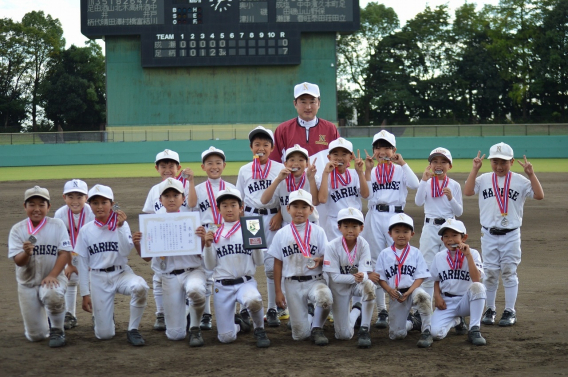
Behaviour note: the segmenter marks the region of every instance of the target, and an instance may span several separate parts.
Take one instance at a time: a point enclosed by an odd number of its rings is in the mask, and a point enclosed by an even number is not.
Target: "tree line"
[[[361,10],[361,29],[355,34],[338,36],[338,75],[339,79],[338,104],[339,118],[349,117],[352,105],[356,106],[359,125],[400,124],[456,124],[533,122],[568,122],[568,0],[501,0],[498,6],[486,5],[477,12],[475,4],[466,3],[456,10],[452,20],[446,4],[433,9],[428,6],[402,27],[394,10],[376,2],[371,2]]]
[[[61,22],[40,11],[28,12],[19,23],[5,17],[0,20],[0,132],[45,131],[61,129],[66,130],[84,130],[99,129],[100,124],[106,121],[105,63],[101,47],[93,41],[87,42],[85,47],[72,46],[66,49]]]

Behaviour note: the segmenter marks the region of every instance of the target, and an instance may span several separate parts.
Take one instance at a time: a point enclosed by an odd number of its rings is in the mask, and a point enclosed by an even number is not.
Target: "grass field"
[[[45,179],[100,178],[133,177],[150,177],[158,176],[153,164],[115,164],[111,165],[78,165],[56,166],[10,167],[0,167],[0,181],[14,181],[21,180],[32,181]],[[568,159],[536,159],[531,161],[537,174],[541,172],[568,172]],[[471,159],[463,159],[461,160],[454,160],[453,167],[450,173],[463,173],[471,171]],[[239,168],[246,162],[228,162],[223,174],[227,176],[237,176]],[[427,165],[427,160],[407,160],[415,173],[420,174]],[[199,163],[183,163],[182,167],[189,167],[195,172],[196,176],[204,176]],[[490,171],[490,164],[486,160],[481,171],[486,172]],[[515,162],[514,172],[522,172],[522,168]]]

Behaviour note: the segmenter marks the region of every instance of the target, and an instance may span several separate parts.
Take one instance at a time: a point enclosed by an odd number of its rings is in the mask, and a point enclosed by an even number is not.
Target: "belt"
[[[121,270],[124,268],[121,266],[111,266],[111,267],[103,269],[92,269],[92,271],[101,272],[113,272],[117,270]]]
[[[405,293],[410,289],[408,288],[399,288],[398,291],[404,294]]]
[[[245,211],[248,212],[252,212],[256,214],[266,215],[270,213],[271,214],[275,214],[278,212],[278,208],[269,208],[271,209],[261,208],[263,209],[252,208],[248,206],[245,206]]]
[[[444,296],[452,298],[453,297],[462,297],[462,295],[456,295],[445,292],[444,291]]]
[[[165,273],[166,274],[176,275],[180,275],[186,272],[189,272],[194,270],[197,268],[184,268],[186,269],[181,269],[173,270],[169,272]]]
[[[494,228],[488,228],[483,226],[484,229],[490,231],[488,232],[492,235],[504,235],[511,232],[519,228],[510,229]]]
[[[318,275],[299,276],[295,276],[287,277],[287,279],[299,281],[298,282],[312,281],[310,280],[316,279],[322,276],[322,274],[320,274]]]
[[[440,225],[444,223],[445,221],[445,219],[443,218],[427,218],[425,219],[426,223],[432,223],[436,225]]]
[[[380,212],[390,212],[390,208],[391,206],[383,204],[379,204],[375,206],[376,210]],[[394,212],[397,213],[404,213],[402,206],[394,206]]]
[[[252,277],[250,276],[245,276],[243,277],[242,277],[234,279],[226,279],[216,280],[217,283],[221,283],[224,286],[230,286],[234,285],[241,284],[248,281],[252,279]]]

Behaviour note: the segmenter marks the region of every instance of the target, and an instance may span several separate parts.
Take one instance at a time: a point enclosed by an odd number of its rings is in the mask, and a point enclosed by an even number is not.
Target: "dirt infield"
[[[356,340],[340,341],[333,339],[333,325],[325,324],[325,334],[331,341],[328,347],[316,347],[308,341],[294,342],[285,325],[266,329],[273,346],[262,350],[257,349],[252,334],[240,334],[235,344],[223,345],[216,338],[216,329],[203,333],[205,347],[189,348],[187,341],[169,341],[162,332],[153,331],[155,305],[151,291],[140,329],[147,343],[145,347],[135,348],[126,343],[129,297],[117,295],[115,315],[117,336],[109,341],[98,341],[94,335],[89,314],[82,311],[79,297],[77,310],[79,326],[67,332],[67,347],[51,350],[46,342],[30,343],[25,338],[18,302],[13,262],[7,258],[7,240],[11,226],[25,217],[22,206],[24,190],[34,183],[24,181],[4,182],[1,186],[1,201],[5,214],[0,220],[0,242],[3,252],[0,261],[0,376],[41,375],[75,376],[80,375],[225,375],[240,376],[263,375],[279,376],[310,375],[452,376],[511,375],[563,375],[568,373],[568,301],[566,272],[568,268],[568,260],[566,256],[568,205],[565,194],[568,189],[568,173],[543,173],[539,176],[545,191],[545,201],[527,200],[522,231],[523,261],[519,267],[520,284],[517,305],[518,323],[510,329],[484,325],[481,330],[488,343],[486,347],[475,348],[465,341],[466,337],[452,335],[428,349],[417,349],[418,332],[413,332],[403,341],[389,341],[387,330],[371,329],[373,346],[368,350],[358,350]],[[138,216],[149,189],[156,182],[155,178],[86,180],[88,184],[102,183],[112,186],[117,201],[129,216],[129,224],[133,231],[138,230]],[[471,246],[480,250],[479,212],[476,198],[464,198],[464,221],[469,230]],[[63,203],[60,194],[65,180],[49,180],[36,183],[50,190],[53,199],[50,217]],[[151,268],[132,251],[129,262],[136,273],[144,277],[151,287]],[[414,191],[410,192],[406,211],[420,225],[424,210],[414,205]],[[264,296],[266,287],[263,269],[259,268],[256,275],[261,292]],[[503,309],[504,295],[501,286],[497,298],[498,319]],[[418,246],[422,226],[418,226],[411,244]],[[464,183],[467,174],[454,174],[452,178]],[[227,177],[233,183],[236,177]]]

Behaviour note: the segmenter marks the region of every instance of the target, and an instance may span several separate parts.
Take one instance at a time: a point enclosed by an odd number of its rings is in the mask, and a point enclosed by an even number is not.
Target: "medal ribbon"
[[[295,178],[293,174],[289,174],[286,178],[286,184],[288,192],[291,192],[296,191],[303,188],[305,184],[306,180],[306,173],[304,172],[301,177],[299,182],[297,186],[295,183]]]
[[[375,170],[377,182],[380,184],[388,183],[392,182],[393,177],[395,168],[394,164],[393,164],[389,162],[389,163],[378,164],[378,165]]]
[[[510,171],[505,178],[503,193],[502,196],[498,184],[498,180],[497,176],[494,172],[492,176],[492,181],[496,199],[502,216],[506,216],[508,212],[508,207],[509,199],[508,195],[512,174]]]
[[[344,236],[342,239],[343,248],[347,254],[350,265],[353,265],[356,257],[357,251],[357,244],[355,244],[353,255],[352,256],[350,252]]]
[[[28,232],[30,235],[34,235],[38,233],[43,227],[45,224],[47,220],[47,219],[45,216],[44,218],[37,227],[34,227],[31,220],[28,217],[27,221],[28,227]]]
[[[178,180],[182,183],[183,187],[187,186],[186,185],[187,179],[182,176],[182,175],[183,170],[176,178]]]
[[[227,233],[224,237],[224,238],[228,239],[237,231],[241,228],[241,223],[237,222]],[[214,243],[218,243],[220,239],[225,224],[223,223],[219,229],[215,232],[214,239]]]
[[[338,189],[340,183],[342,186],[346,186],[351,183],[352,179],[350,173],[348,169],[346,169],[345,174],[345,180],[339,172],[337,166],[331,173],[331,185],[332,189]]]
[[[400,258],[398,257],[396,253],[396,249],[393,242],[393,244],[391,247],[395,255],[396,260],[398,264],[397,267],[397,274],[395,277],[395,286],[397,290],[398,288],[401,277],[401,270],[403,265],[409,254],[410,249],[410,245],[408,244],[402,252]]]
[[[443,189],[447,187],[449,183],[449,178],[446,176],[443,181],[442,185],[440,187],[439,178],[435,175],[431,180],[431,185],[432,197],[439,197],[443,196]]]
[[[76,241],[79,231],[84,224],[85,218],[85,214],[84,207],[81,211],[78,222],[77,226],[75,226],[74,217],[72,212],[70,208],[68,211],[68,216],[69,228],[70,238],[72,245],[73,248],[75,248]]]
[[[455,257],[452,261],[450,249],[447,252],[447,261],[450,268],[450,269],[454,270],[461,269],[463,265],[463,262],[465,258],[464,254],[458,250],[456,250]]]
[[[112,210],[111,210],[110,214],[107,220],[104,224],[96,219],[94,220],[95,224],[99,227],[103,227],[108,225],[108,229],[111,231],[115,231],[116,230],[118,221],[117,220],[117,213]]]
[[[220,224],[224,221],[222,221],[222,217],[217,208],[216,203],[214,192],[211,184],[209,180],[207,180],[206,183],[206,189],[213,215],[213,220],[215,224]],[[224,190],[225,190],[225,185],[224,180],[220,179],[219,187],[219,191]]]
[[[293,235],[298,246],[304,257],[309,258],[310,256],[309,244],[311,236],[311,226],[309,222],[310,221],[306,221],[304,236],[304,242],[302,242],[300,235],[298,231],[293,222],[289,225],[291,225]]]
[[[259,157],[255,155],[253,159],[252,172],[252,178],[255,179],[266,179],[268,176],[271,166],[271,162],[270,158],[265,166],[264,170],[262,170]]]

